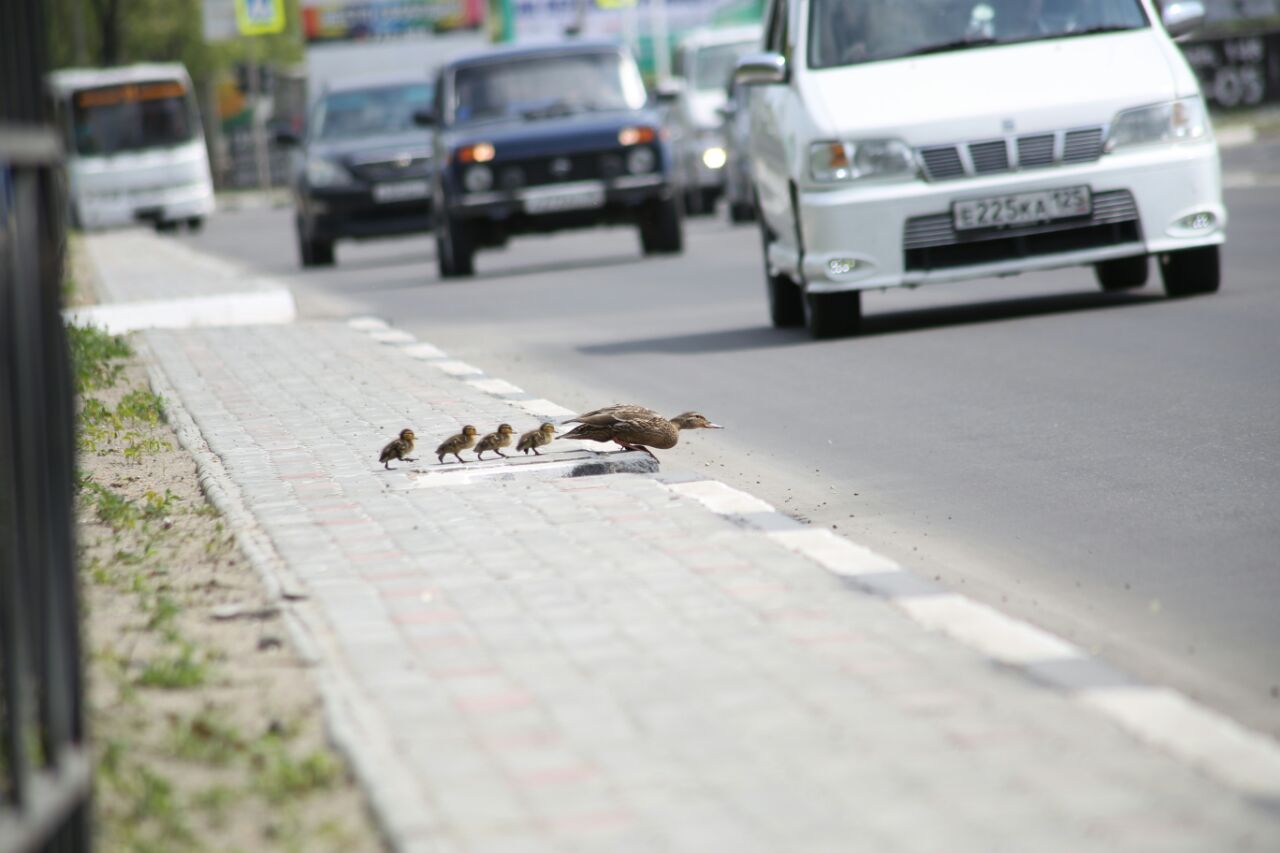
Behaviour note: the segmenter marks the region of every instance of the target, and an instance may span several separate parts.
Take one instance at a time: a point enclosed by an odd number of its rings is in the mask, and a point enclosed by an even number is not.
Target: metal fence
[[[46,37],[43,0],[0,0],[0,851],[82,851],[90,849],[90,763],[83,722],[84,705],[72,511],[74,466],[73,411],[66,346],[60,315],[60,282],[64,240],[59,139],[47,121],[42,90]]]

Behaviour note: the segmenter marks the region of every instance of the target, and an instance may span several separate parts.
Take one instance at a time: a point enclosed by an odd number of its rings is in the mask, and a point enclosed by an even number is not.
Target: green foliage
[[[130,356],[132,351],[123,337],[109,334],[97,328],[67,324],[66,330],[76,394],[111,387],[115,384],[123,367],[113,362]]]
[[[208,708],[188,719],[176,719],[172,721],[171,739],[173,752],[176,756],[185,760],[222,767],[245,750],[245,742],[238,730],[224,719],[222,715]]]
[[[268,737],[255,746],[254,763],[257,769],[254,786],[265,798],[274,803],[282,803],[313,791],[328,788],[336,782],[340,773],[339,765],[329,753],[317,752],[298,758],[290,755],[278,738]]]
[[[178,689],[199,686],[207,681],[208,673],[204,661],[200,659],[193,645],[188,642],[179,642],[177,653],[150,661],[139,675],[137,681],[139,686],[167,689]]]

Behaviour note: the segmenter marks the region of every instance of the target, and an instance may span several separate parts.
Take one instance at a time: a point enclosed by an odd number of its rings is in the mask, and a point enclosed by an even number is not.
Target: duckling
[[[529,431],[522,434],[517,444],[517,450],[526,454],[531,451],[536,455],[541,455],[537,448],[546,445],[552,441],[556,432],[555,425],[550,422],[546,422],[538,429]]]
[[[704,428],[720,430],[724,427],[710,422],[702,413],[686,412],[668,419],[650,409],[633,405],[617,405],[582,414],[565,422],[581,424],[558,438],[605,442],[612,441],[629,450],[640,450],[654,456],[649,448],[670,449],[677,444],[680,430]]]
[[[412,429],[406,428],[401,430],[398,437],[387,444],[381,451],[379,461],[384,464],[385,469],[390,470],[389,462],[394,459],[409,462],[417,461],[408,455],[414,449],[415,435]]]
[[[476,444],[477,429],[471,425],[465,425],[460,433],[445,440],[436,450],[439,462],[443,464],[445,455],[454,455],[461,464],[465,462],[460,455],[461,451],[472,448]]]
[[[485,435],[476,446],[476,452],[477,460],[482,459],[482,454],[487,451],[492,451],[504,458],[508,458],[502,453],[501,448],[510,446],[512,442],[513,428],[508,424],[504,423],[499,425],[496,432]]]

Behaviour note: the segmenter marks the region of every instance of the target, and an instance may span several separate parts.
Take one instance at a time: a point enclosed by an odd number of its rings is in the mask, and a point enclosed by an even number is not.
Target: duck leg
[[[458,453],[454,453],[455,457],[456,457],[459,463],[461,463],[465,464],[466,462]]]

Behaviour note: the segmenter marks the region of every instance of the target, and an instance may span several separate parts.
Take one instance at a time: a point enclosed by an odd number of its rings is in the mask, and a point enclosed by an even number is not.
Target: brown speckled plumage
[[[476,452],[477,460],[481,459],[484,452],[492,451],[505,458],[507,456],[501,452],[501,448],[508,447],[512,444],[513,428],[508,424],[504,423],[499,425],[495,432],[485,435],[476,446]]]
[[[539,429],[529,431],[522,434],[517,444],[517,450],[526,454],[531,451],[536,455],[541,455],[537,448],[549,444],[553,439],[556,431],[554,423],[547,422],[542,424]]]
[[[669,419],[649,409],[634,405],[617,405],[588,412],[566,421],[581,424],[558,438],[563,439],[590,440],[602,442],[614,441],[626,449],[644,451],[652,454],[649,448],[669,449],[677,445],[680,429],[723,428],[696,412],[686,412]]]
[[[415,434],[411,429],[406,428],[401,430],[398,437],[387,444],[381,451],[379,461],[384,464],[384,468],[390,469],[389,461],[396,460],[410,462],[417,461],[408,455],[414,450]]]
[[[454,455],[460,463],[465,462],[460,455],[461,451],[469,449],[475,446],[476,442],[477,430],[473,425],[465,425],[460,433],[445,440],[436,450],[439,462],[443,464],[445,455]]]

